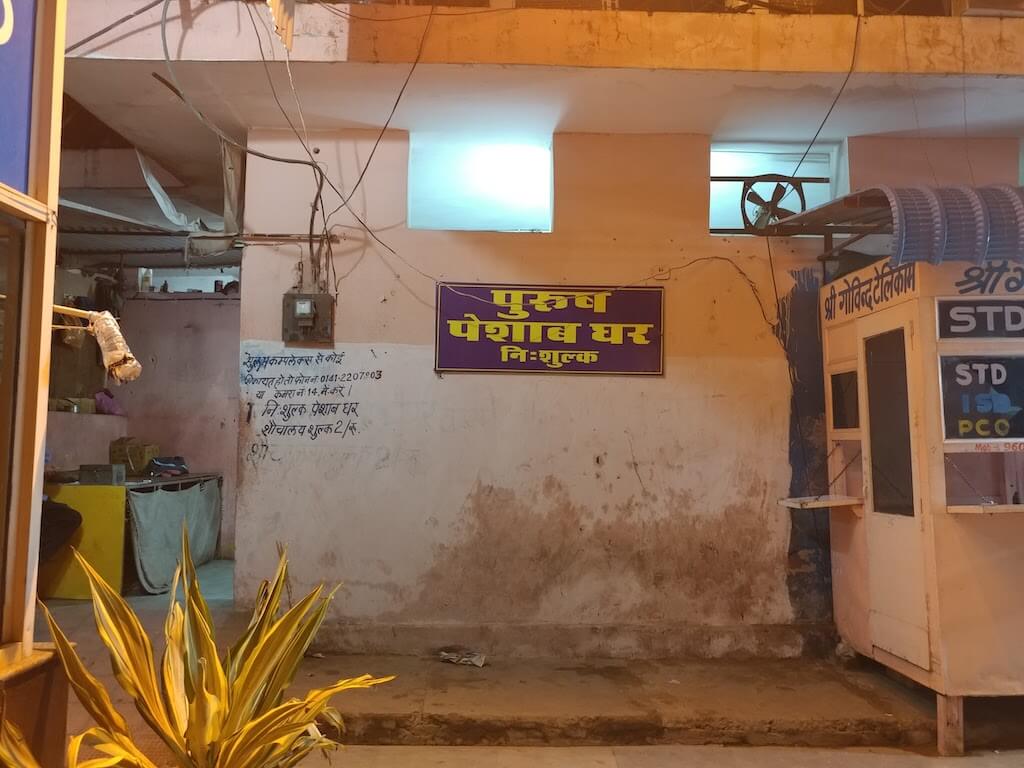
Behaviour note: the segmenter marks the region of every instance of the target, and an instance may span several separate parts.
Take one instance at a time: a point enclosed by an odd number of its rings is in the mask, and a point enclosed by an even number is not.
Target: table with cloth
[[[40,567],[39,592],[43,598],[87,599],[90,595],[85,575],[74,562],[71,547],[75,547],[114,588],[121,591],[126,587],[125,568],[134,565],[141,586],[147,593],[158,594],[169,591],[180,555],[182,525],[188,529],[193,559],[198,566],[215,558],[221,521],[221,474],[203,473],[169,478],[132,480],[122,485],[83,485],[79,483],[48,485],[46,491],[53,500],[73,508],[82,515],[82,524],[68,547]]]

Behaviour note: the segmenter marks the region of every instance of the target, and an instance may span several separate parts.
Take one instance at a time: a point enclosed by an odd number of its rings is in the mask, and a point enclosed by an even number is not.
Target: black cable
[[[172,0],[161,0],[163,7],[160,28],[162,46],[165,65],[173,91],[193,113],[201,123],[226,143],[249,155],[274,162],[289,164],[311,166],[319,170],[319,166],[314,162],[300,159],[277,156],[252,149],[234,139],[208,119],[191,101],[180,86],[171,58],[167,37],[168,10]],[[157,77],[160,81],[165,82],[162,78]]]
[[[801,166],[817,141],[826,124],[847,86],[855,69],[859,45],[861,26],[861,17],[857,16],[856,21],[854,45],[849,68],[843,81],[827,111],[821,121],[816,132],[805,150],[792,174],[793,177],[797,176]]]
[[[412,20],[424,18],[431,14],[414,14],[397,17],[387,17],[375,18],[371,16],[360,16],[333,6],[325,1],[317,3],[331,13],[344,19],[366,22],[392,22]],[[438,12],[433,15],[455,17],[468,16],[497,13],[506,13],[521,10],[515,6],[508,8],[493,8],[456,12]]]
[[[377,150],[399,106],[411,79],[422,57],[426,41],[436,8],[436,2],[427,15],[427,21],[420,39],[416,55],[403,83],[396,96],[389,114],[386,120],[377,136],[366,162],[360,172],[355,183],[347,197],[342,197],[341,203],[326,217],[328,222],[341,208],[346,207],[359,188],[371,164]]]
[[[380,237],[348,203],[365,176],[373,156],[372,152],[348,196],[344,195],[314,159],[311,150],[288,115],[276,92],[258,31],[259,49],[275,102],[310,159],[306,160],[277,156],[249,148],[233,139],[211,121],[194,105],[181,88],[170,55],[166,32],[168,11],[171,0],[160,0],[163,4],[160,29],[165,65],[171,82],[156,75],[157,79],[169,87],[193,113],[201,123],[226,143],[250,155],[270,161],[310,167],[317,176],[318,189],[317,198],[322,194],[322,185],[327,184],[343,201],[324,221],[325,239],[329,240],[331,217],[344,206],[364,231],[379,245],[411,269],[427,279],[437,283],[437,278],[421,270],[406,259]],[[764,322],[777,335],[778,323],[771,320],[755,283],[741,267],[730,259],[719,256],[697,257],[683,264],[661,270],[620,288],[631,287],[708,261],[721,261],[733,268],[746,283],[756,301]],[[396,98],[389,116],[374,145],[374,152],[380,144],[422,56],[431,19],[436,8],[434,4],[430,14],[419,14],[428,17],[415,59]],[[469,296],[484,303],[494,304],[477,296]],[[776,296],[776,310],[780,306]]]
[[[810,492],[809,462],[807,448],[807,441],[803,431],[803,424],[796,390],[798,381],[795,372],[795,367],[791,360],[786,339],[788,335],[788,327],[783,327],[781,307],[781,300],[776,276],[773,253],[771,247],[770,236],[766,236],[768,259],[774,298],[776,306],[776,331],[787,361],[787,365],[793,396],[792,402],[800,448],[803,472],[803,486],[806,491]]]
[[[161,4],[162,0],[153,0],[153,1],[138,9],[122,17],[98,31],[86,37],[71,45],[65,49],[65,56],[82,46],[101,36],[141,14],[154,8]]]
[[[307,142],[297,129],[280,100],[264,50],[262,41],[251,5],[245,4],[257,40],[260,57],[273,99],[285,120],[309,158],[312,167],[317,191],[311,206],[308,239],[313,280],[319,290],[325,285],[320,278],[321,268],[318,253],[315,254],[314,239],[314,229],[317,212],[323,213],[323,189],[326,179],[326,174],[316,161],[314,155]],[[326,215],[324,216],[321,246],[329,234]]]

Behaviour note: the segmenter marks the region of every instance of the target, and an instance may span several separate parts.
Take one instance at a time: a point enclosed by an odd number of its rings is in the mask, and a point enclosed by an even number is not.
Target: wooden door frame
[[[927,636],[928,666],[919,666],[879,646],[874,649],[917,668],[925,675],[933,674],[935,663],[931,640],[933,636],[932,607],[929,597],[932,584],[932,560],[929,511],[926,495],[930,486],[926,463],[927,432],[924,426],[927,419],[927,385],[921,365],[921,353],[924,343],[917,300],[886,308],[857,320],[857,349],[858,389],[865,485],[865,521],[868,527],[869,559],[868,567],[869,577],[875,569],[871,552],[872,528],[877,524],[875,506],[875,477],[871,449],[871,430],[865,341],[892,330],[902,330],[904,334],[904,353],[906,372],[914,516],[921,555],[921,579],[925,609],[924,630]]]
[[[13,419],[5,581],[0,629],[0,660],[30,655],[33,645],[38,547],[50,365],[50,348],[56,248],[66,20],[66,0],[37,0],[36,8],[28,195],[0,183],[0,210],[26,222],[24,262],[17,322],[20,340],[17,363],[16,410]]]

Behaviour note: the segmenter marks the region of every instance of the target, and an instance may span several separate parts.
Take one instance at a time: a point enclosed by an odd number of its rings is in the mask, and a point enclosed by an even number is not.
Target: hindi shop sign
[[[1009,298],[1005,299],[938,299],[938,330],[940,339],[982,338],[987,339],[1024,339],[1024,299]]]
[[[909,263],[895,267],[886,262],[880,265],[867,267],[832,283],[823,291],[824,317],[826,324],[845,322],[899,302],[916,295],[916,263]]]
[[[36,24],[36,0],[0,0],[0,182],[24,193],[28,193],[34,51]]]
[[[955,283],[956,290],[961,295],[976,293],[982,294],[1019,293],[1024,289],[1024,266],[1017,264],[1012,264],[1006,260],[988,261],[981,265],[970,266],[964,269],[962,278]]]
[[[595,286],[503,285],[468,283],[437,283],[436,371],[521,372],[657,375],[663,373],[663,335],[664,289],[660,287],[618,288]]]

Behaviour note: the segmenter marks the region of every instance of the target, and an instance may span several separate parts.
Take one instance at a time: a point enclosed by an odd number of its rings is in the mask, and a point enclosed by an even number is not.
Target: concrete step
[[[904,685],[871,668],[849,669],[824,661],[806,660],[730,662],[631,662],[616,660],[569,663],[550,660],[496,660],[481,668],[445,664],[433,658],[348,656],[308,659],[296,684],[296,690],[359,674],[399,675],[393,683],[370,690],[345,693],[334,702],[346,719],[345,743],[369,745],[417,745],[610,746],[676,744],[724,744],[835,747],[895,747],[932,749],[935,742],[934,699],[927,692]]]

